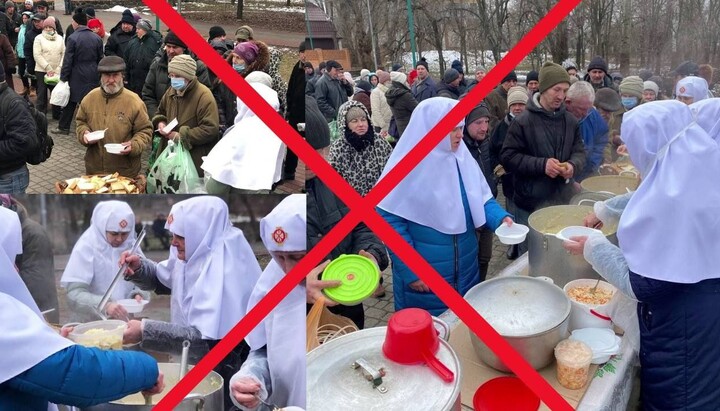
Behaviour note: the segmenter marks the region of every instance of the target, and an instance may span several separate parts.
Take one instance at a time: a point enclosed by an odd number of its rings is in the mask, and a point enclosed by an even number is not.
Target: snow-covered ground
[[[494,65],[493,55],[492,51],[488,50],[481,53],[468,53],[468,62],[471,67],[480,66],[484,66],[488,68]],[[440,61],[438,52],[434,50],[430,50],[422,53],[422,56],[427,60],[430,72],[439,72],[440,68],[439,60]],[[462,60],[460,51],[455,50],[443,50],[442,58],[445,62],[448,69],[454,60]],[[412,53],[408,52],[403,54],[403,63],[408,67],[412,66]],[[501,58],[505,56],[505,52],[501,53]],[[420,58],[416,56],[418,62]]]

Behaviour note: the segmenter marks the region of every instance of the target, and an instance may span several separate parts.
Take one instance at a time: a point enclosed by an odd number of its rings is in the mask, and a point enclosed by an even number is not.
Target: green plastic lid
[[[322,275],[322,280],[338,280],[342,282],[342,285],[332,288],[327,288],[323,290],[326,296],[339,303],[345,305],[355,305],[360,303],[367,298],[371,296],[378,286],[380,277],[380,272],[375,264],[369,258],[359,255],[348,255],[344,254],[331,262],[325,269]]]

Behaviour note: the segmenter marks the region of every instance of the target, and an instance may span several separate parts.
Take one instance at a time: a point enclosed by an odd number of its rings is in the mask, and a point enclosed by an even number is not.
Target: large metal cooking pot
[[[315,411],[327,410],[332,411],[344,409],[385,411],[407,409],[441,411],[460,411],[461,407],[460,397],[461,379],[462,374],[458,357],[446,341],[440,340],[440,345],[436,357],[455,374],[454,382],[446,383],[426,365],[402,365],[385,358],[382,347],[388,327],[375,327],[354,332],[330,341],[307,353],[307,409]]]
[[[583,225],[584,217],[594,210],[592,206],[580,205],[561,205],[544,208],[536,211],[529,216],[529,225],[530,229],[528,236],[529,274],[534,277],[545,276],[552,278],[557,286],[562,287],[570,281],[577,279],[600,278],[589,263],[580,255],[571,255],[562,247],[562,241],[554,235],[567,226],[574,226]],[[617,226],[605,226],[601,229],[611,243],[617,244],[616,232]]]
[[[485,281],[470,289],[464,297],[493,328],[535,369],[540,369],[550,364],[554,358],[554,347],[568,335],[568,322],[571,310],[571,302],[560,288],[549,282],[541,279],[523,276],[500,277]],[[470,336],[475,352],[484,363],[497,370],[505,372],[511,372],[491,350],[471,331]]]
[[[626,194],[628,190],[632,191],[636,190],[639,184],[639,180],[637,177],[617,175],[606,175],[602,176],[595,176],[584,179],[580,184],[585,191],[609,193],[616,195]]]
[[[177,411],[224,411],[223,384],[223,379],[218,373],[211,371],[192,391],[184,400],[173,409]],[[152,397],[153,405],[145,405],[145,399],[140,392],[126,397],[119,400],[82,409],[82,411],[149,411],[179,382],[180,363],[158,363],[159,369],[164,375],[165,388],[162,393]]]

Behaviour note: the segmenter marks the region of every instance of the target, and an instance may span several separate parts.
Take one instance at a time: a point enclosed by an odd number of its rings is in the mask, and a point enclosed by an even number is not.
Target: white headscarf
[[[31,368],[51,355],[73,344],[70,340],[61,337],[44,322],[39,309],[19,275],[14,264],[14,258],[22,252],[22,242],[19,219],[16,213],[0,207],[0,243],[0,323],[4,325],[0,337],[0,371],[0,384]]]
[[[157,277],[163,284],[172,289],[171,302],[171,319],[173,323],[197,328],[205,339],[221,339],[244,317],[249,297],[261,273],[260,268],[253,252],[242,231],[231,224],[226,203],[218,197],[208,196],[199,196],[179,202],[172,207],[165,228],[177,235],[185,238],[185,261],[178,260],[176,247],[171,247],[169,259],[157,264]]]
[[[305,335],[306,293],[304,285],[297,285],[270,313],[258,326],[249,333],[246,340],[253,351],[267,345],[268,364],[272,383],[272,393],[267,402],[288,406],[306,407],[306,370]],[[293,194],[281,201],[270,214],[261,220],[261,236],[264,244],[269,251],[306,251],[306,195]],[[254,307],[286,274],[274,258],[265,269],[250,298],[248,311]]]
[[[677,82],[675,92],[676,96],[693,97],[693,102],[697,102],[707,98],[708,96],[708,85],[706,80],[703,77],[687,76]]]
[[[696,121],[716,142],[720,144],[720,98],[712,98],[708,99],[705,99],[690,105],[692,111]]]
[[[281,177],[283,159],[285,154],[285,144],[267,126],[264,122],[255,115],[245,103],[238,99],[238,114],[235,119],[235,124],[215,146],[206,157],[201,167],[215,180],[239,189],[252,190],[270,190],[275,182],[279,181]],[[279,110],[279,100],[276,92],[266,85],[253,82],[252,86],[275,110]]]
[[[695,283],[707,279],[720,277],[720,235],[720,191],[717,181],[720,171],[720,148],[692,118],[691,109],[675,99],[642,104],[624,115],[622,126],[622,134],[632,162],[641,172],[643,180],[621,216],[618,232],[620,246],[632,271],[646,277],[677,283]]]
[[[134,212],[126,202],[112,200],[100,202],[95,206],[91,219],[91,225],[81,236],[74,246],[72,252],[61,279],[61,283],[65,288],[70,283],[78,282],[89,285],[89,292],[100,295],[104,295],[118,271],[120,256],[125,250],[130,250],[136,238],[134,230],[135,222]],[[116,301],[128,298],[134,287],[133,283],[123,279],[118,282],[111,296],[112,301]],[[115,232],[129,232],[128,238],[118,247],[114,247],[107,241],[106,231]],[[142,251],[138,249],[138,255],[143,256]]]
[[[461,175],[473,220],[474,227],[481,227],[486,221],[484,205],[493,196],[479,166],[462,140],[456,152],[451,151],[450,138],[448,134],[380,203],[377,207],[413,222],[429,227],[446,234],[460,234],[466,231],[465,213],[461,199],[460,180]],[[406,129],[386,164],[382,174],[381,179],[405,157],[426,135],[458,102],[452,99],[441,97],[435,97],[421,101],[416,108]],[[462,127],[465,122],[461,122],[457,127]]]

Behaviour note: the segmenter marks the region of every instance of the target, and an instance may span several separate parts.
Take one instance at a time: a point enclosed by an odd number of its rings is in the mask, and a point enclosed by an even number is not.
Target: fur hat
[[[570,77],[566,70],[561,66],[552,62],[546,62],[539,71],[539,92],[542,93],[557,84],[562,83],[566,83],[570,84]]]
[[[607,88],[602,88],[596,91],[595,96],[594,105],[599,108],[606,111],[613,112],[618,110],[622,107],[622,103],[620,97],[618,93],[612,89],[605,87]]]

